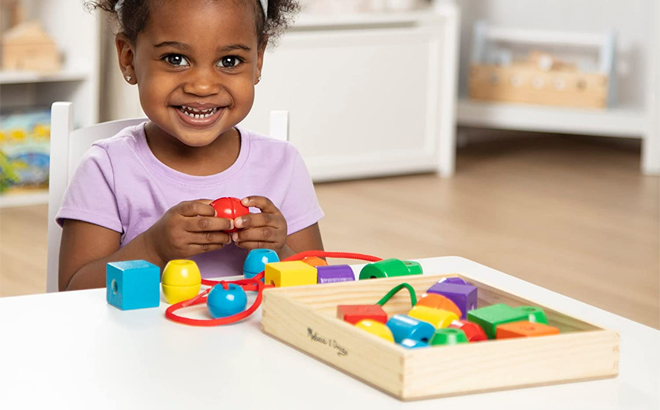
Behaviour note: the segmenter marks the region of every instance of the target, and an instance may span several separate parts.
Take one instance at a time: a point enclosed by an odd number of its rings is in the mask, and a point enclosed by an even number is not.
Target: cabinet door
[[[345,179],[438,170],[440,128],[453,131],[452,126],[440,127],[440,102],[452,100],[453,89],[442,90],[441,83],[444,68],[440,56],[443,54],[442,22],[436,26],[417,25],[291,32],[281,39],[280,45],[266,53],[261,83],[257,87],[254,108],[242,125],[257,132],[267,134],[270,110],[286,110],[290,114],[290,140],[302,153],[314,181]]]

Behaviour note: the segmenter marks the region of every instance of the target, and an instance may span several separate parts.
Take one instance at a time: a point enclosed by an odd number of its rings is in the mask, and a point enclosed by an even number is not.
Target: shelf
[[[0,84],[25,84],[53,82],[83,81],[89,79],[89,73],[84,71],[63,71],[49,74],[29,71],[12,71],[0,70]]]
[[[9,207],[13,207],[48,204],[48,189],[43,190],[38,190],[31,192],[12,193],[0,195],[0,208]]]
[[[527,131],[561,133],[632,138],[642,138],[648,131],[648,120],[643,108],[623,107],[604,109],[590,109],[503,103],[474,101],[467,98],[461,98],[457,105],[457,119],[458,125]]]

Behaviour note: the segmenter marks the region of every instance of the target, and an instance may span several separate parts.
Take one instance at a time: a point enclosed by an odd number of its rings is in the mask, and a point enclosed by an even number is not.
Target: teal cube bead
[[[543,324],[548,325],[548,320],[546,315],[543,309],[538,307],[528,306],[520,306],[516,308],[516,309],[527,314],[528,320],[530,322]]]
[[[158,307],[160,303],[160,267],[143,260],[115,262],[106,264],[106,297],[108,304],[122,310],[128,310]]]
[[[489,339],[494,339],[496,334],[496,327],[501,324],[519,321],[524,321],[528,320],[528,314],[527,312],[516,309],[504,304],[497,304],[469,311],[467,317],[468,321],[480,325],[484,330]]]

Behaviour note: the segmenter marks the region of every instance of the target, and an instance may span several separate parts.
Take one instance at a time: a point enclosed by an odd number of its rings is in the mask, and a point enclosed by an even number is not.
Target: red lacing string
[[[265,276],[263,271],[252,278],[233,281],[215,281],[202,279],[202,284],[210,287],[198,295],[191,299],[174,304],[167,308],[165,314],[167,318],[175,322],[195,326],[207,326],[205,327],[224,325],[235,323],[249,317],[253,312],[257,310],[261,303],[264,289],[272,287],[272,285],[265,285],[261,279]],[[175,312],[180,309],[204,303],[206,303],[208,294],[214,285],[222,285],[224,289],[228,289],[228,284],[235,284],[241,287],[246,291],[257,291],[257,297],[251,306],[244,311],[234,315],[222,318],[212,319],[195,319],[179,316]],[[301,260],[306,257],[324,257],[362,260],[370,262],[376,262],[382,260],[381,258],[363,254],[356,253],[313,251],[305,251],[284,259],[283,261],[292,261]]]

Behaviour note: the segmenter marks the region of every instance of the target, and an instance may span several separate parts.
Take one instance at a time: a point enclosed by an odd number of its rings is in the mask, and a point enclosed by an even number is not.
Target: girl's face
[[[258,81],[262,66],[264,47],[259,47],[255,26],[255,8],[243,1],[229,0],[179,0],[175,1],[152,1],[147,27],[139,33],[134,45],[123,35],[119,34],[116,41],[122,71],[133,78],[131,82],[137,82],[142,108],[151,121],[162,130],[190,147],[202,147],[211,143],[246,117],[252,106],[254,98],[254,86]]]

